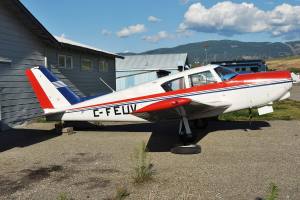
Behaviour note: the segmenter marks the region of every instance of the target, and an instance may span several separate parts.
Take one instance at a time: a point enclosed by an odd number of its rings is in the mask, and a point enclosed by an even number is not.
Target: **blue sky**
[[[20,0],[52,34],[59,36],[63,35],[66,38],[113,52],[140,52],[157,48],[166,47],[171,47],[183,44],[208,40],[223,39],[228,39],[246,41],[269,41],[273,42],[277,41],[296,40],[300,40],[300,0],[290,0],[284,1],[280,0],[250,1],[184,0],[101,0],[75,0],[53,0],[49,1],[31,0]]]

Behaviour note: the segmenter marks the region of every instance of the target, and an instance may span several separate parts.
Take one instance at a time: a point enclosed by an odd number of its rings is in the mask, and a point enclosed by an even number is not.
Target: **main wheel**
[[[199,145],[191,144],[192,145],[177,146],[171,149],[171,152],[175,154],[197,154],[201,152],[201,147]]]

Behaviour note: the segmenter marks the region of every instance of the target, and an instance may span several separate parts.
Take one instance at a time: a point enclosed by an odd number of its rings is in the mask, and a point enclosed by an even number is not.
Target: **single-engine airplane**
[[[79,97],[73,92],[63,82],[59,80],[46,68],[41,66],[32,68],[26,70],[26,74],[45,114],[49,118],[54,120],[71,121],[104,121],[143,122],[147,121],[154,122],[166,120],[176,119],[180,120],[178,131],[179,135],[184,138],[192,138],[192,133],[189,122],[193,122],[197,125],[202,127],[206,118],[217,116],[221,114],[248,108],[257,108],[262,107],[261,114],[272,112],[267,105],[275,101],[286,99],[290,96],[290,90],[292,86],[292,79],[289,71],[282,71],[264,72],[245,74],[238,74],[231,70],[217,65],[209,65],[188,70],[172,75],[156,79],[156,80],[127,89],[88,99],[83,99]]]

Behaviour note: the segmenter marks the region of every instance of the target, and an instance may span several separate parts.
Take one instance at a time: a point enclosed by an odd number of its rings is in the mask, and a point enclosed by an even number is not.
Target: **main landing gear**
[[[183,116],[179,124],[179,130],[178,132],[180,140],[182,144],[171,149],[171,152],[177,154],[197,154],[201,152],[201,147],[198,145],[194,144],[196,137],[192,132],[190,127],[188,119],[184,116]],[[200,123],[198,124],[202,126],[200,127],[205,127],[200,124]]]

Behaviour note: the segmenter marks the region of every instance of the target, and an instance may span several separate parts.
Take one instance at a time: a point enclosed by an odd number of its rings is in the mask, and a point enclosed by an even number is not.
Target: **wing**
[[[228,104],[230,103],[219,101],[207,102],[203,103],[192,100],[188,98],[174,98],[160,101],[149,105],[136,111],[132,114],[136,116],[144,119],[150,121],[157,121],[175,119],[181,118],[184,114],[189,118],[199,118],[202,116],[208,115],[208,113],[212,114],[212,113],[217,115],[222,112],[232,104]]]

